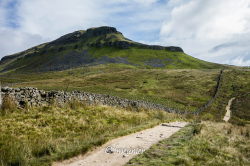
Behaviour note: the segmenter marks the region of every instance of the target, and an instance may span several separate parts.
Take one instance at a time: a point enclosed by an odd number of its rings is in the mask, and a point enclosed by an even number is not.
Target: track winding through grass
[[[173,134],[180,130],[180,129],[188,124],[187,122],[170,122],[172,123],[167,123],[155,126],[155,127],[138,132],[112,140],[100,147],[84,155],[73,158],[65,161],[59,162],[52,164],[55,166],[111,166],[121,166],[127,163],[131,159],[139,153],[150,148],[154,144],[155,144],[161,140],[169,137]]]

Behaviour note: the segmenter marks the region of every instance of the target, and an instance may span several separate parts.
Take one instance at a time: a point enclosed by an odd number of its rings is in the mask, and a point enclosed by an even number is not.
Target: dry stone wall
[[[1,90],[2,97],[3,99],[6,95],[10,97],[15,101],[17,105],[21,107],[25,107],[26,105],[35,106],[43,106],[48,105],[54,102],[58,104],[63,104],[73,100],[77,100],[88,104],[99,104],[112,106],[116,106],[124,108],[132,107],[133,108],[140,108],[158,110],[162,110],[173,113],[181,113],[180,111],[170,108],[165,107],[165,106],[144,101],[139,101],[141,100],[136,101],[125,99],[108,95],[89,93],[77,91],[70,92],[58,91],[49,91],[39,90],[36,88],[27,87],[23,88],[16,88],[2,87]]]
[[[201,107],[197,109],[197,110],[193,113],[197,115],[200,114],[200,113],[205,111],[208,107],[212,105],[214,101],[217,97],[219,93],[219,91],[222,85],[222,82],[224,69],[222,69],[219,74],[217,81],[216,88],[215,86],[215,91],[213,97],[205,104]]]

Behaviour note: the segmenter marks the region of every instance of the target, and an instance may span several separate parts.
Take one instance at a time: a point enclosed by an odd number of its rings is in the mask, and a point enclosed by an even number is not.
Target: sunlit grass
[[[190,125],[182,129],[168,139],[166,139],[153,146],[148,150],[142,154],[129,161],[127,165],[143,165],[147,166],[184,165],[225,165],[229,166],[242,165],[250,165],[250,145],[249,137],[250,131],[250,127],[243,127],[235,126],[230,124],[222,123],[204,122],[201,124]]]
[[[203,119],[208,120],[215,120],[220,121],[222,120],[224,116],[226,111],[225,109],[228,102],[231,98],[235,97],[236,99],[232,104],[232,122],[244,125],[245,123],[249,123],[250,122],[246,122],[250,120],[248,116],[238,116],[241,114],[249,114],[249,110],[250,110],[249,104],[248,95],[250,91],[250,71],[248,70],[225,70],[222,79],[222,85],[218,93],[218,95],[216,99],[213,103],[202,115]]]
[[[143,100],[164,105],[173,108],[181,110],[188,110],[193,111],[205,104],[213,95],[216,82],[219,72],[219,70],[204,70],[182,69],[175,70],[173,69],[169,70],[165,69],[144,69],[134,68],[128,65],[121,65],[123,64],[116,65],[103,65],[92,67],[87,67],[58,72],[54,72],[35,74],[14,74],[7,77],[2,77],[3,82],[14,82],[13,86],[19,87],[21,86],[36,87],[40,89],[51,90],[65,90],[70,91],[77,90],[102,94],[106,94],[134,100]],[[14,77],[14,80],[9,79]]]
[[[174,121],[181,118],[179,116],[160,111],[122,109],[105,106],[88,106],[75,102],[63,107],[52,106],[39,108],[28,108],[24,110],[17,110],[7,114],[0,116],[0,165],[48,165],[52,161],[66,159],[81,153],[84,153],[93,147],[98,146],[113,138],[151,127],[162,122]]]

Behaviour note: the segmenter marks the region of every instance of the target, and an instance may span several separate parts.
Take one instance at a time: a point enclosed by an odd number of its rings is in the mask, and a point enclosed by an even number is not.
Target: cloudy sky
[[[0,58],[6,55],[21,51],[41,43],[53,40],[62,35],[81,29],[106,25],[115,27],[127,37],[133,40],[150,44],[173,45],[182,47],[186,53],[195,57],[213,62],[245,66],[250,64],[250,0],[0,0]]]

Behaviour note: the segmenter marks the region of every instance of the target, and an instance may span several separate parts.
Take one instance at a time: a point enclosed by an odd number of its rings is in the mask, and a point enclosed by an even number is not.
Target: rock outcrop
[[[45,47],[49,47],[55,45],[63,45],[80,41],[81,40],[86,40],[97,37],[109,34],[122,34],[121,32],[117,31],[117,29],[113,27],[103,26],[104,27],[92,28],[88,29],[85,31],[77,31],[63,36],[58,39],[54,40]],[[166,50],[176,52],[183,52],[182,48],[173,46],[166,47],[162,46],[154,45],[148,45],[140,43],[134,42],[128,39],[119,41],[120,40],[111,42],[108,38],[103,38],[103,41],[98,41],[91,43],[86,44],[90,47],[114,47],[122,49],[127,49],[131,47],[135,47],[140,48],[158,50]]]
[[[101,42],[93,43],[92,43],[87,46],[94,47],[114,47],[122,49],[127,49],[131,47],[134,47],[146,49],[161,50],[166,50],[174,52],[183,52],[182,48],[173,46],[166,47],[162,46],[154,45],[148,45],[134,42],[122,41],[114,41],[116,42],[111,42],[99,43]]]

